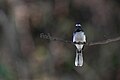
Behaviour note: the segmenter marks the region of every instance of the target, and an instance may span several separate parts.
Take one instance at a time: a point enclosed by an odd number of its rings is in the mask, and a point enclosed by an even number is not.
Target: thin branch
[[[120,41],[120,37],[115,37],[117,38],[113,38],[101,41],[93,42],[89,42],[85,43],[81,42],[75,43],[78,44],[84,44],[88,46],[100,45],[107,44],[113,42]],[[75,44],[71,41],[65,40],[59,38],[55,38],[51,37],[49,33],[46,34],[42,33],[40,34],[40,38],[47,39],[53,41],[58,41],[66,43]]]
[[[99,45],[106,44],[113,42],[120,41],[120,37],[115,37],[117,38],[113,38],[101,41],[95,42],[93,42],[89,43],[89,46],[95,45]]]

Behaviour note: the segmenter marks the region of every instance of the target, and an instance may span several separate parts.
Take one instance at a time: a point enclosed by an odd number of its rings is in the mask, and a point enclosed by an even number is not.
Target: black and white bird
[[[81,24],[77,23],[79,24],[76,24],[76,28],[74,32],[73,33],[73,42],[77,49],[76,50],[75,64],[75,66],[82,66],[83,64],[83,57],[82,52],[84,44],[77,44],[80,43],[86,43],[86,37],[82,28],[81,29]]]

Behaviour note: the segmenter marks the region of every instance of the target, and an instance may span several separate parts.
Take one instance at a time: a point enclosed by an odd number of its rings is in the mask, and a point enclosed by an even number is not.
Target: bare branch
[[[89,46],[98,45],[107,44],[113,42],[119,41],[120,39],[120,37],[116,37],[116,38],[109,39],[101,41],[96,42],[92,42],[88,44]]]
[[[85,43],[81,42],[75,43],[76,44],[84,44],[88,46],[92,46],[97,45],[107,44],[113,42],[119,41],[120,39],[120,37],[116,37],[116,38],[109,39],[101,41],[93,42],[89,42]],[[49,33],[46,34],[42,33],[40,34],[40,38],[47,39],[53,41],[58,41],[66,43],[74,44],[72,41],[64,40],[59,38],[55,38],[51,37]]]

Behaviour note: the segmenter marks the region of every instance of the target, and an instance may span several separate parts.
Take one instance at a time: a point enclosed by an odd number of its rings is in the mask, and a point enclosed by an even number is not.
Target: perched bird
[[[86,37],[82,28],[81,29],[81,24],[77,23],[79,24],[76,24],[76,28],[74,32],[73,33],[73,42],[77,49],[76,50],[75,64],[75,66],[82,66],[83,64],[83,58],[82,51],[84,44],[78,44],[81,43],[86,43]]]

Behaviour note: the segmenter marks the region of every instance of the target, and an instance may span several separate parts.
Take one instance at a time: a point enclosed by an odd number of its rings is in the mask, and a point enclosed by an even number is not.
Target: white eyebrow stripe
[[[81,26],[81,24],[76,24],[76,26]]]

